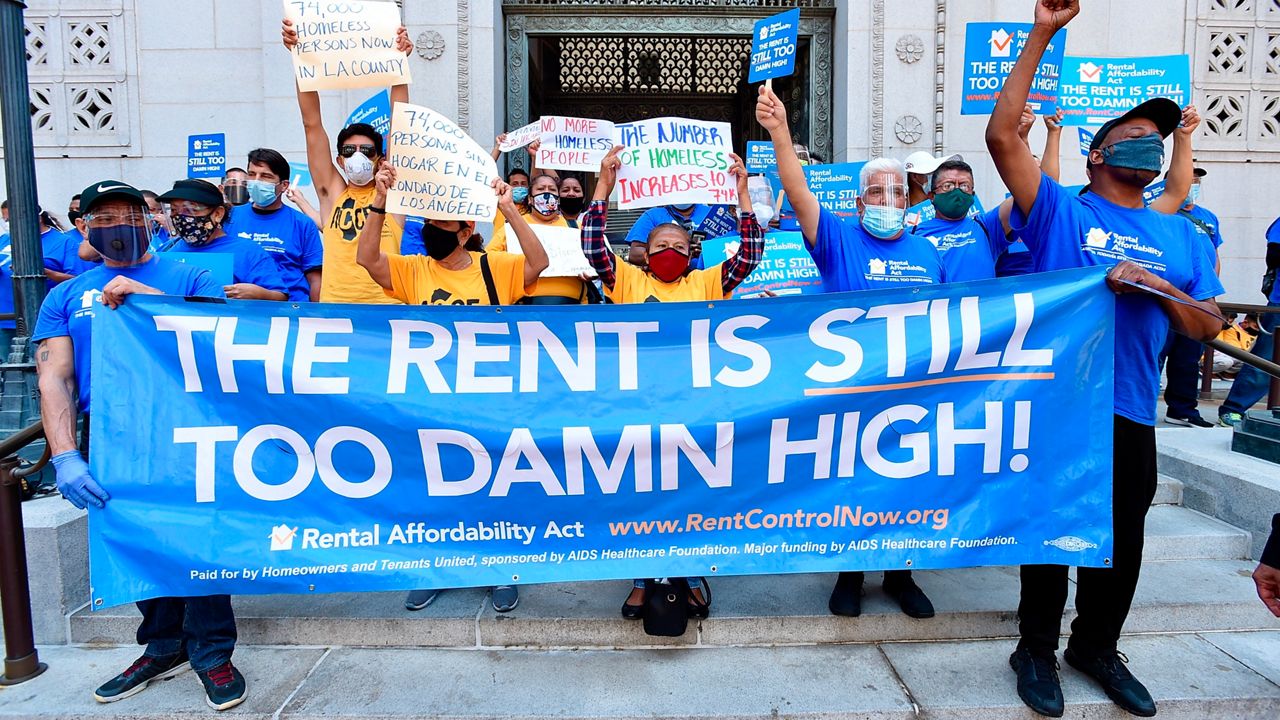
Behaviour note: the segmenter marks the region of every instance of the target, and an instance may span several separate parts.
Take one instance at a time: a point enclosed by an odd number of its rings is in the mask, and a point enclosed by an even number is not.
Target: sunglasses
[[[377,152],[374,145],[370,144],[362,144],[358,146],[351,144],[345,144],[339,147],[339,153],[342,158],[350,158],[358,151],[371,159],[377,156]]]

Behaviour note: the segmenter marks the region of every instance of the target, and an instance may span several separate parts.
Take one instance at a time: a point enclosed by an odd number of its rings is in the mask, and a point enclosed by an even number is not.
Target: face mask
[[[689,265],[689,257],[674,248],[668,248],[648,255],[648,267],[655,277],[664,282],[674,282],[683,276]]]
[[[112,261],[134,263],[146,254],[150,241],[149,233],[146,228],[130,225],[119,225],[101,228],[90,228],[88,238],[90,245],[105,258]]]
[[[82,217],[82,213],[78,211],[72,210],[68,212],[68,217],[70,224],[74,225],[77,220]]]
[[[1109,166],[1144,171],[1159,172],[1164,164],[1164,144],[1160,134],[1153,133],[1142,137],[1120,141],[1102,150],[1103,163]]]
[[[344,168],[348,181],[352,184],[358,186],[367,186],[374,178],[374,169],[372,161],[362,153],[357,153],[348,158],[344,158]]]
[[[277,191],[277,184],[264,181],[250,180],[247,185],[248,194],[254,206],[261,207],[269,207],[277,201],[279,194]]]
[[[543,215],[552,215],[558,212],[560,205],[560,197],[554,193],[548,192],[544,192],[533,197],[532,203],[534,210]]]
[[[211,216],[172,215],[172,220],[175,234],[192,246],[203,246],[210,242],[218,226]]]
[[[522,186],[512,187],[512,198],[514,202],[519,203],[525,202],[529,194],[529,188]]]
[[[575,216],[581,213],[585,205],[585,198],[581,197],[561,197],[559,201],[561,211],[570,215]]]
[[[767,204],[753,204],[752,209],[756,216],[757,222],[762,227],[767,226],[774,216],[774,210],[772,206]]]
[[[1188,194],[1184,202],[1184,205],[1192,205],[1197,204],[1201,196],[1201,186],[1198,184],[1193,184],[1190,189]]]
[[[428,222],[423,226],[422,235],[425,248],[429,256],[438,261],[445,259],[459,247],[459,243],[457,231],[451,231],[440,228]]]
[[[901,232],[904,226],[905,210],[895,207],[889,207],[870,205],[866,205],[862,217],[861,222],[865,230],[870,234],[881,239],[889,239]]]
[[[684,213],[690,212],[693,207],[692,203],[687,205],[679,206],[672,205],[672,209],[676,210],[677,212]]]
[[[246,186],[242,185],[232,185],[224,187],[224,195],[229,203],[236,206],[240,206],[246,204],[249,200],[248,190]]]
[[[938,214],[944,218],[957,219],[964,217],[974,202],[974,195],[970,194],[959,188],[944,193],[935,195],[932,202]]]

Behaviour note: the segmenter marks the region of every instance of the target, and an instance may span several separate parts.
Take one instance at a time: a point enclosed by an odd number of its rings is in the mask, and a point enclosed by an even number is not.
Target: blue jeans
[[[1220,415],[1230,412],[1243,414],[1264,397],[1269,387],[1270,376],[1246,364],[1242,367],[1233,384],[1227,398],[1219,409]],[[1274,339],[1273,334],[1259,334],[1251,353],[1267,360],[1272,358]],[[1277,324],[1277,314],[1261,315],[1261,325],[1269,333],[1275,332]],[[1268,307],[1280,307],[1280,303],[1268,303]]]
[[[1203,353],[1203,347],[1201,343],[1171,330],[1161,355],[1161,360],[1165,365],[1167,380],[1164,396],[1167,406],[1167,416],[1184,419],[1199,416],[1197,408],[1200,358]]]
[[[164,597],[136,602],[143,618],[137,632],[137,643],[146,646],[145,656],[155,658],[168,656],[179,652],[185,642],[193,671],[202,672],[207,671],[230,660],[237,638],[236,625],[229,594],[199,597]]]

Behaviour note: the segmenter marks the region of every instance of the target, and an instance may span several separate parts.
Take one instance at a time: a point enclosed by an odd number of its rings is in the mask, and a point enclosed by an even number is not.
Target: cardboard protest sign
[[[226,163],[226,145],[224,132],[215,134],[193,135],[188,137],[187,177],[200,179],[217,178],[221,179],[225,175]]]
[[[652,207],[673,204],[737,204],[736,180],[728,173],[732,148],[731,126],[727,123],[665,117],[617,125],[613,137],[614,144],[626,147],[619,156],[622,164],[618,174],[618,205],[620,209]]]
[[[746,155],[743,159],[747,170],[753,173],[765,173],[777,167],[777,161],[772,141],[747,141],[746,146]]]
[[[347,126],[359,123],[364,123],[370,125],[379,133],[385,135],[389,132],[391,120],[390,94],[388,90],[382,90],[371,97],[354,110],[348,117],[346,122]]]
[[[796,8],[756,22],[754,26],[748,82],[754,83],[773,78],[789,76],[794,73],[797,49],[800,18],[800,10]]]
[[[488,222],[494,218],[498,200],[490,184],[499,174],[490,154],[465,133],[450,119],[428,108],[405,103],[396,103],[393,109],[391,132],[388,137],[388,159],[397,169],[397,179],[387,196],[387,213],[413,215],[439,220],[473,220]]]
[[[1032,25],[1028,23],[983,23],[967,23],[961,115],[989,115],[994,109],[1000,90],[1030,36]],[[1045,52],[1028,97],[1028,102],[1039,114],[1052,114],[1056,110],[1059,92],[1059,82],[1067,38],[1065,28],[1055,33]]]
[[[1187,55],[1166,56],[1123,58],[1069,57],[1064,58],[1059,104],[1064,112],[1063,125],[1100,125],[1153,98],[1166,97],[1185,107],[1191,100],[1190,62]]]
[[[396,32],[401,24],[399,10],[395,3],[369,0],[341,2],[324,2],[313,0],[284,0],[285,17],[291,21],[298,34],[298,43],[293,49],[295,77],[301,90],[310,91],[392,86],[411,82],[408,58],[395,47]]]
[[[592,119],[556,116],[545,116],[540,119],[540,143],[537,155],[536,168],[594,172],[599,170],[601,162],[613,146],[614,124],[608,121]]]
[[[779,296],[821,293],[823,289],[820,275],[812,258],[806,248],[802,234],[798,232],[770,232],[764,236],[765,248],[760,262],[746,280],[735,289],[732,297],[739,299],[763,296],[766,291]],[[738,252],[741,242],[741,236],[734,234],[709,239],[703,242],[703,260],[709,266],[727,260]]]
[[[541,273],[540,277],[577,277],[585,272],[594,277],[596,273],[583,253],[580,236],[580,229],[560,226],[534,225],[530,227],[541,243],[549,259],[549,266]],[[514,231],[509,226],[506,233],[509,252],[524,255],[519,239]]]
[[[518,148],[524,147],[528,145],[539,138],[541,134],[541,124],[539,120],[507,133],[505,138],[499,145],[500,151],[505,153]]]
[[[865,162],[846,163],[804,166],[804,170],[808,186],[821,205],[841,217],[854,217],[858,214],[856,202],[860,183],[860,172]]]

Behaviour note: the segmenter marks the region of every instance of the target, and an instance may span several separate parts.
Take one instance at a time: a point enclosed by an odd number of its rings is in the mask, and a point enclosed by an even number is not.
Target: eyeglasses
[[[81,217],[90,228],[102,228],[123,225],[144,226],[149,218],[147,213],[140,210],[120,212],[111,211],[90,213]]]
[[[946,193],[959,188],[968,194],[973,194],[974,187],[972,182],[967,182],[943,181],[936,186],[935,193]]]
[[[353,144],[344,144],[339,147],[339,154],[344,158],[351,158],[357,151],[363,154],[370,159],[376,157],[377,153],[375,146],[371,144],[362,144],[358,146]]]
[[[169,203],[170,213],[179,215],[202,216],[212,213],[212,208],[207,205],[190,201],[182,200],[176,200]]]

